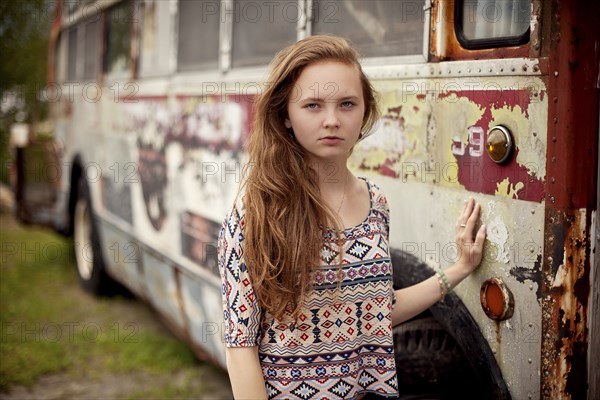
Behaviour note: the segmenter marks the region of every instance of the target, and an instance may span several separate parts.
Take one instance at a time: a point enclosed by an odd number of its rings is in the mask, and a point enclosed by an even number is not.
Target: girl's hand
[[[456,242],[458,246],[459,258],[456,264],[467,274],[469,274],[478,267],[481,262],[486,234],[486,226],[482,225],[477,232],[474,232],[475,225],[479,216],[480,210],[480,205],[476,203],[472,197],[465,201],[463,210],[457,221],[456,228]]]

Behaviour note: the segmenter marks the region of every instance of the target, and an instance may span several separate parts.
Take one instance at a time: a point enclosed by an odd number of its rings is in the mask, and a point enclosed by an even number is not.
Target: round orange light
[[[509,130],[501,124],[490,129],[487,136],[486,145],[487,152],[492,160],[497,163],[503,163],[509,158],[513,147],[513,141]]]
[[[494,320],[504,320],[512,317],[514,310],[514,299],[512,294],[508,288],[506,287],[501,279],[493,277],[483,282],[480,293],[480,301],[484,311],[488,317]]]

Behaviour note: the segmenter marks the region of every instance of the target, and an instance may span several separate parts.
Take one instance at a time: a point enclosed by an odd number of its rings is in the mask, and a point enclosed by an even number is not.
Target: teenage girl
[[[458,262],[421,283],[396,291],[392,289],[392,269],[388,247],[389,211],[386,198],[378,186],[368,179],[355,177],[347,168],[347,160],[355,144],[369,133],[379,116],[373,88],[361,68],[357,53],[344,39],[331,36],[311,36],[284,49],[273,60],[267,87],[258,99],[255,122],[247,144],[249,159],[241,192],[225,220],[219,238],[219,265],[223,283],[226,359],[234,395],[238,399],[309,399],[360,398],[366,395],[394,398],[398,393],[392,335],[392,327],[418,314],[440,300],[480,264],[485,236],[485,226],[473,232],[481,208],[471,199],[466,202],[457,222]]]

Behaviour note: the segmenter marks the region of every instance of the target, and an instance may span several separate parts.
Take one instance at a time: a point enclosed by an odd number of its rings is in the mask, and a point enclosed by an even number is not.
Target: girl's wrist
[[[456,286],[466,278],[473,270],[467,265],[459,261],[447,269],[446,272],[447,275],[450,279],[452,283],[452,286]]]

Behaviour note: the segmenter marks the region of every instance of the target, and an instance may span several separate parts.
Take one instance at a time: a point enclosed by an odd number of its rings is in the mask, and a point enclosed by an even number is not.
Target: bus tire
[[[460,348],[454,340],[433,316],[424,315],[396,326],[393,330],[394,345],[397,373],[402,399],[415,398],[442,399],[451,398],[455,395],[460,397],[460,393],[469,392],[470,385],[466,380],[470,375],[470,367]]]
[[[89,188],[85,178],[81,177],[78,182],[77,198],[74,210],[73,221],[73,233],[76,268],[82,288],[87,292],[98,296],[112,294],[116,283],[106,272],[100,239],[95,221],[93,217],[93,210]]]

